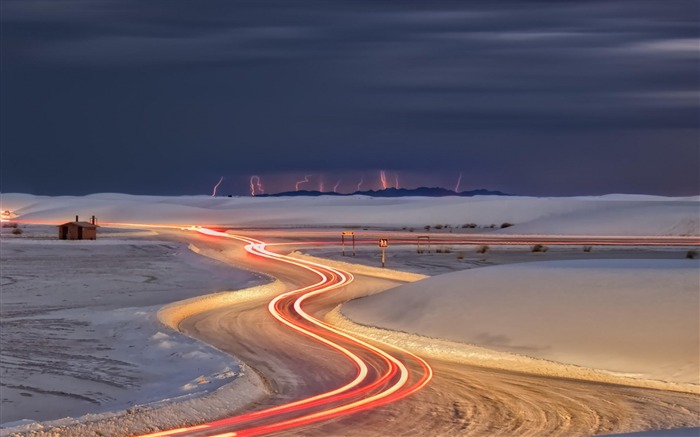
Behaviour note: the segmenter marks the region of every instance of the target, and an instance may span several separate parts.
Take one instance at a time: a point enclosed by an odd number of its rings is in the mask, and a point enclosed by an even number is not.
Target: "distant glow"
[[[256,175],[254,175],[250,177],[250,183],[251,195],[254,196],[256,195],[256,188],[258,194],[264,193],[264,191],[260,177]]]
[[[380,170],[380,179],[382,187],[382,189],[386,189],[387,187],[387,183],[386,174],[385,170]]]
[[[341,179],[339,179],[334,186],[333,191],[333,192],[337,192],[339,186],[341,182]]]
[[[356,190],[359,191],[360,191],[362,185],[364,181],[364,175],[361,175],[360,181],[358,182]]]
[[[319,192],[324,192],[324,183],[323,179],[320,179],[319,182]]]
[[[399,175],[397,171],[395,174],[395,188],[398,189],[399,189]]]
[[[221,177],[215,186],[214,186],[212,194],[212,197],[214,197],[216,196],[216,192],[218,188],[222,182],[223,180],[223,176],[221,176]]]
[[[295,190],[298,191],[299,191],[300,188],[299,188],[301,184],[307,183],[309,182],[309,178],[313,175],[306,175],[305,174],[304,179],[305,180],[297,181],[295,185]]]
[[[454,191],[458,193],[460,192],[460,186],[462,178],[462,174],[460,171],[459,175]]]

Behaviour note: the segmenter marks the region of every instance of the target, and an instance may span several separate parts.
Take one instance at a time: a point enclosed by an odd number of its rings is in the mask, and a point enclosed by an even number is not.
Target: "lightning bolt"
[[[388,188],[387,187],[386,173],[385,170],[380,170],[380,178],[383,190],[384,189]]]
[[[459,193],[459,190],[462,178],[462,174],[460,171],[459,175],[454,191],[457,193]]]
[[[399,175],[397,171],[395,174],[395,188],[398,189],[399,189]]]
[[[262,185],[261,179],[258,175],[254,175],[250,177],[250,183],[251,195],[254,196],[256,195],[256,188],[258,192],[258,194],[263,193],[264,193],[264,189]]]
[[[361,175],[361,178],[357,185],[356,191],[360,191],[360,189],[364,181],[364,175]]]
[[[216,195],[217,188],[219,187],[223,180],[223,175],[214,187],[213,190],[212,197],[215,197]]]
[[[301,184],[303,184],[309,182],[309,178],[313,175],[306,175],[305,174],[304,179],[305,180],[297,181],[295,185],[295,190],[298,191]]]
[[[341,179],[339,179],[334,186],[333,191],[337,193],[337,190],[341,182]]]

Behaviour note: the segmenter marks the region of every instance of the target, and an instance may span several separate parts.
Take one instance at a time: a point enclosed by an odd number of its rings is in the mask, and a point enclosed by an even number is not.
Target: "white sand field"
[[[10,210],[17,214],[19,220],[58,223],[73,220],[76,213],[85,219],[95,214],[100,222],[156,223],[272,227],[305,226],[416,226],[447,224],[457,227],[469,223],[485,226],[513,223],[513,227],[496,231],[507,233],[601,235],[700,235],[700,198],[669,198],[654,196],[622,195],[595,197],[560,198],[505,197],[383,198],[373,198],[364,196],[301,198],[276,198],[187,196],[177,197],[139,196],[107,193],[76,197],[72,196],[49,197],[7,193],[0,196],[0,210]]]
[[[23,236],[10,235],[11,228],[2,229],[1,345],[2,397],[0,425],[16,424],[19,420],[47,420],[120,410],[139,404],[171,399],[190,399],[232,381],[241,381],[237,360],[176,333],[156,321],[156,311],[168,303],[221,290],[242,288],[267,281],[261,277],[225,266],[192,253],[183,245],[158,240],[150,231],[100,229],[98,241],[58,242],[55,228],[32,223],[59,223],[96,215],[101,223],[191,224],[257,228],[305,228],[342,226],[411,227],[450,223],[458,233],[464,223],[477,223],[479,232],[579,235],[700,235],[700,199],[621,195],[585,198],[542,198],[508,197],[375,199],[363,196],[307,198],[238,198],[133,196],[119,194],[49,197],[20,194],[1,194],[0,209],[15,213]],[[700,287],[698,260],[684,260],[677,250],[648,250],[624,260],[625,253],[595,249],[591,260],[554,260],[581,256],[564,248],[537,255],[496,250],[488,254],[458,258],[451,252],[449,262],[435,254],[419,259],[411,247],[390,255],[389,262],[407,266],[409,271],[437,276],[345,304],[343,313],[360,323],[477,345],[490,350],[523,355],[644,378],[699,386]],[[376,263],[376,251],[357,257],[367,264]],[[490,229],[506,221],[515,225],[505,229]],[[197,412],[206,411],[211,404],[195,406]],[[255,396],[247,392],[239,402],[249,401]],[[472,270],[441,274],[464,267]],[[522,263],[536,258],[548,261]],[[663,259],[649,259],[656,252]]]
[[[63,241],[31,238],[3,238],[0,247],[2,270],[0,321],[0,337],[2,384],[0,424],[8,426],[19,421],[51,420],[119,410],[169,399],[188,399],[211,391],[236,379],[241,370],[238,362],[230,356],[171,330],[157,321],[156,312],[165,304],[198,295],[245,287],[267,281],[258,275],[235,269],[192,253],[185,245],[144,238],[136,239],[126,238],[106,238],[95,241]],[[28,226],[24,236],[54,235],[55,227]]]
[[[610,259],[536,262],[488,267],[445,274],[399,287],[380,294],[352,301],[343,307],[342,312],[357,323],[476,345],[491,349],[614,372],[633,377],[696,385],[700,384],[699,350],[700,340],[700,291],[699,262],[695,260]]]

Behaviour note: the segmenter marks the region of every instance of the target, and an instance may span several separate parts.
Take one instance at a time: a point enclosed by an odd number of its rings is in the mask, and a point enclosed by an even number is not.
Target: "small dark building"
[[[58,226],[58,235],[60,240],[95,240],[97,227],[95,218],[93,215],[90,222],[80,222],[77,215],[75,222],[69,222]]]

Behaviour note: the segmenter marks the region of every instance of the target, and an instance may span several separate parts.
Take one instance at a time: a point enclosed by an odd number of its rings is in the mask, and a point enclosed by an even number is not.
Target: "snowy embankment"
[[[2,406],[0,413],[1,434],[24,430],[58,427],[58,433],[93,435],[91,421],[103,420],[100,430],[110,429],[146,432],[155,424],[177,426],[196,410],[200,417],[218,417],[233,407],[251,402],[265,392],[261,383],[229,355],[171,330],[160,322],[157,313],[164,304],[218,291],[245,288],[268,280],[256,274],[235,269],[196,254],[182,244],[144,239],[132,239],[131,233],[114,234],[108,239],[109,230],[104,230],[100,240],[66,242],[41,238],[48,233],[53,236],[56,228],[29,225],[21,238],[3,238],[0,253],[2,260],[2,305],[0,312],[2,363]]]
[[[512,223],[516,225],[496,232],[532,234],[621,235],[700,235],[700,197],[668,198],[654,196],[618,195],[595,197],[551,198],[516,197],[371,198],[367,196],[298,198],[278,198],[186,196],[176,197],[126,195],[105,193],[78,197],[72,196],[50,197],[21,194],[1,194],[0,209],[14,211],[20,221],[58,223],[72,220],[76,214],[84,218],[95,215],[101,223],[157,223],[270,227],[303,226],[401,226],[422,227],[426,225],[447,224],[457,227],[469,223],[486,226]]]
[[[450,273],[401,286],[383,293],[355,300],[342,307],[342,313],[353,321],[365,325],[477,346],[461,357],[465,362],[544,374],[602,380],[601,375],[588,375],[581,368],[599,369],[615,377],[668,382],[671,386],[659,385],[658,388],[674,388],[694,392],[700,387],[700,321],[698,317],[700,280],[697,273],[700,266],[697,260],[586,260],[582,261],[554,261],[498,266]],[[422,346],[432,355],[442,353],[437,343],[431,340]],[[408,336],[399,335],[404,346],[422,347]],[[551,371],[548,362],[572,364],[568,372],[565,366]],[[609,382],[625,382],[614,377]],[[520,356],[537,358],[522,360]]]

